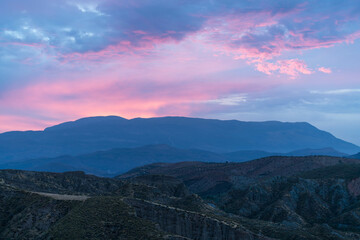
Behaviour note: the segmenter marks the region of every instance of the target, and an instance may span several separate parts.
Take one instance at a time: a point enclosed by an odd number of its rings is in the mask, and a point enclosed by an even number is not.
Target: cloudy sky
[[[128,118],[176,115],[186,116],[253,121],[273,120],[288,121],[306,121],[343,139],[360,144],[360,2],[352,0],[138,0],[131,1],[114,0],[0,0],[0,131],[38,129],[58,123],[83,117],[99,115],[117,115]]]

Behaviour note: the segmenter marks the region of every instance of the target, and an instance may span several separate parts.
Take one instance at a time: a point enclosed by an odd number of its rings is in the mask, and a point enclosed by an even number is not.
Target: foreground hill
[[[204,199],[225,212],[255,220],[275,223],[291,228],[293,232],[299,229],[307,229],[312,236],[312,231],[329,232],[334,233],[338,230],[349,232],[360,232],[359,224],[360,202],[360,160],[321,156],[314,156],[310,157],[271,157],[244,163],[235,164],[203,163],[193,162],[170,164],[154,164],[135,169],[119,177],[121,179],[132,179],[133,177],[146,176],[154,174],[164,174],[181,179],[191,191],[200,195]],[[318,239],[351,239],[356,236],[351,234],[347,236],[324,235]],[[294,239],[287,236],[280,239]],[[302,239],[311,239],[310,235]]]
[[[261,151],[240,151],[223,154],[200,150],[192,149],[180,149],[165,145],[149,145],[137,148],[120,148],[75,156],[63,156],[52,158],[46,158],[34,159],[17,162],[12,162],[0,164],[0,169],[16,169],[36,171],[58,172],[75,171],[83,171],[87,173],[102,176],[115,176],[128,171],[136,167],[154,163],[173,163],[189,161],[206,162],[242,162],[263,157],[281,155],[280,153],[273,153]],[[326,148],[324,149],[311,149],[299,150],[295,152],[285,153],[285,155],[300,154],[306,155],[321,154],[332,154],[336,156],[343,156],[347,154],[338,152],[333,149]]]
[[[359,171],[354,171],[349,175],[347,170],[351,160],[339,165],[335,162],[343,159],[314,159],[314,166],[321,167],[315,169],[318,173],[332,171],[319,166],[335,164],[344,175],[333,175],[328,178],[322,178],[320,173],[316,180],[305,176],[289,176],[290,172],[282,176],[275,176],[277,172],[269,173],[267,177],[261,177],[261,171],[257,174],[249,168],[244,172],[252,182],[244,180],[244,176],[240,170],[231,174],[234,184],[230,188],[223,190],[221,194],[209,192],[202,198],[187,189],[181,179],[185,179],[184,171],[176,178],[170,176],[146,174],[125,179],[103,178],[87,175],[81,172],[54,173],[31,172],[15,170],[0,170],[0,238],[5,239],[135,239],[202,240],[217,240],[221,239],[236,240],[318,240],[327,239],[338,240],[342,239],[355,240],[360,238],[359,219],[360,203],[355,190],[360,188]],[[197,179],[194,175],[190,181],[185,181],[186,185],[207,185],[201,180],[206,176],[207,180],[217,179],[216,175],[199,167],[198,163],[193,163],[193,168],[202,173]],[[354,162],[351,168],[358,168],[359,164]],[[274,157],[271,161],[275,167],[277,161]],[[301,161],[310,165],[311,159]],[[276,168],[267,167],[270,172]],[[292,175],[297,172],[293,169]]]
[[[139,176],[133,173],[118,179],[96,177],[79,172],[70,172],[61,174],[7,170],[0,171],[0,237],[6,239],[160,239],[181,240],[256,239],[261,240],[280,239],[309,240],[332,239],[359,239],[358,219],[359,207],[360,167],[359,160],[323,157],[290,158],[272,157],[241,164],[191,163],[168,164],[160,166],[146,166]],[[226,181],[231,184],[226,188],[217,188],[222,191],[201,191],[208,188],[211,182]],[[163,169],[163,173],[177,177],[149,174],[156,169]],[[314,170],[302,172],[306,167]],[[197,191],[203,198],[193,194]],[[285,169],[279,169],[283,164]],[[225,173],[220,177],[219,172]],[[191,187],[189,191],[185,185]]]
[[[228,121],[178,117],[148,118],[149,119],[138,118],[129,120],[118,117],[93,117],[65,123],[41,131],[11,132],[0,134],[0,161],[5,162],[44,157],[54,157],[62,155],[74,155],[90,153],[96,151],[115,148],[136,147],[152,144],[167,144],[171,146],[186,149],[193,148],[216,152],[229,152],[241,150],[259,150],[271,152],[287,152],[299,149],[313,148],[315,149],[331,147],[339,151],[347,153],[354,153],[360,151],[360,147],[336,138],[329,133],[322,131],[307,123],[261,122],[243,122],[234,120]]]
[[[0,171],[0,222],[0,238],[5,239],[127,239],[131,240],[148,239],[187,240],[191,239],[210,240],[224,239],[235,240],[239,239],[258,240],[269,240],[274,239],[258,233],[263,223],[258,223],[252,231],[242,224],[243,219],[233,219],[224,213],[209,206],[198,197],[190,193],[180,181],[170,177],[160,176],[152,176],[132,179],[131,183],[113,179],[98,178],[77,172],[61,174],[14,171],[6,171]],[[79,200],[79,196],[86,196],[86,199]],[[274,224],[274,229],[279,228]]]

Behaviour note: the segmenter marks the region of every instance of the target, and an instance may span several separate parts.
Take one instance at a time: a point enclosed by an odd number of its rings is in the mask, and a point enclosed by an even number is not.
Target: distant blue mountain
[[[347,154],[342,154],[332,149],[307,149],[285,154],[251,150],[253,151],[240,151],[223,154],[200,150],[192,149],[180,149],[164,145],[149,145],[136,148],[121,148],[104,151],[100,151],[92,153],[75,156],[70,156],[66,155],[53,158],[46,158],[32,159],[25,161],[15,162],[11,162],[0,164],[0,169],[15,169],[37,171],[55,172],[78,171],[83,171],[87,173],[102,176],[114,176],[128,171],[134,168],[150,164],[157,163],[197,162],[242,162],[272,156],[303,156],[316,155],[343,156]]]
[[[83,171],[91,174],[103,176],[114,176],[120,173],[123,173],[137,167],[158,162],[171,163],[190,161],[215,162],[226,162],[226,157],[220,154],[199,150],[189,150],[173,148],[167,145],[149,145],[137,148],[122,148],[96,152],[77,156],[61,156],[53,158],[45,158],[35,159],[19,162],[12,162],[0,164],[0,169],[14,169],[38,171],[56,172],[75,171]]]
[[[129,120],[114,116],[107,117],[93,117],[65,123],[48,128],[43,131],[9,132],[0,134],[0,162],[5,162],[44,157],[54,157],[62,155],[76,155],[89,153],[102,150],[107,150],[115,148],[138,147],[151,144],[166,144],[178,148],[189,149],[193,148],[215,152],[230,152],[242,150],[259,150],[269,152],[286,152],[308,148],[317,149],[330,147],[342,152],[349,153],[360,152],[360,147],[342,140],[305,122],[292,123],[272,121],[264,122],[245,122],[233,120],[216,120],[179,117],[145,118],[137,118]]]

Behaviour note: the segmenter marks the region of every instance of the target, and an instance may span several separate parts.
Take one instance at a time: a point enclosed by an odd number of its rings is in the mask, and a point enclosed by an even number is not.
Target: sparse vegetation
[[[360,165],[358,164],[338,164],[338,165],[326,167],[300,173],[298,176],[303,178],[310,179],[322,179],[337,178],[349,180],[360,177]]]
[[[237,236],[233,239],[245,238],[262,240],[273,239],[310,240],[333,239],[343,239],[356,240],[360,238],[360,231],[356,224],[360,221],[358,217],[360,203],[353,194],[357,193],[357,181],[352,181],[352,191],[348,191],[347,180],[360,178],[360,166],[342,158],[329,158],[318,156],[302,158],[270,157],[243,164],[209,164],[193,162],[170,165],[166,164],[145,167],[145,172],[140,168],[126,175],[115,179],[94,177],[80,172],[72,172],[63,174],[6,170],[0,171],[0,237],[7,239],[165,239],[173,240],[186,239],[214,240]],[[290,166],[292,170],[283,171],[279,166]],[[304,168],[313,170],[299,173]],[[279,172],[284,176],[275,176]]]
[[[163,234],[155,227],[155,223],[136,217],[133,209],[128,205],[123,202],[121,197],[94,197],[77,206],[73,209],[63,218],[50,229],[49,236],[54,239],[60,239],[58,240],[69,239],[119,239],[138,240],[142,239],[150,240],[154,240],[163,238]]]

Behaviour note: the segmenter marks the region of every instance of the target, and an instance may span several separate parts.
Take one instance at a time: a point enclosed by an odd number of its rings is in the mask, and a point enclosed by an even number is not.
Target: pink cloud
[[[143,56],[149,56],[159,48],[170,44],[179,45],[191,39],[195,40],[202,46],[208,45],[207,51],[217,50],[216,56],[222,54],[237,60],[242,59],[260,71],[269,74],[276,71],[293,77],[299,74],[310,74],[311,72],[305,65],[291,60],[280,62],[269,63],[269,61],[281,56],[285,52],[331,47],[338,43],[350,43],[360,37],[360,32],[346,33],[335,33],[329,36],[322,37],[322,21],[327,21],[328,16],[319,16],[315,20],[304,14],[307,4],[303,3],[285,11],[278,11],[274,13],[272,8],[255,11],[244,11],[240,13],[232,12],[227,14],[205,15],[201,17],[206,20],[203,26],[195,31],[186,32],[183,38],[174,38],[178,32],[170,30],[159,32],[144,31],[140,27],[130,31],[132,38],[124,39],[120,36],[114,37],[113,41],[98,51],[94,51],[63,53],[59,47],[49,46],[29,45],[29,47],[46,49],[50,48],[54,50],[46,54],[50,57],[58,60],[63,64],[76,62],[91,61],[105,63],[129,54]],[[347,22],[348,17],[342,16],[337,24]],[[31,58],[23,63],[33,62]]]
[[[282,73],[287,74],[294,77],[298,76],[299,73],[304,74],[312,74],[312,72],[307,66],[304,61],[296,59],[292,59],[288,60],[282,60],[278,61],[279,65],[279,72]]]
[[[267,62],[263,61],[265,62],[261,62],[256,65],[257,70],[264,73],[268,75],[270,75],[274,72],[278,70],[279,70],[279,66],[278,65],[274,63]]]
[[[0,106],[0,110],[4,115],[8,114],[20,119],[20,113],[31,112],[32,120],[36,124],[28,125],[23,125],[17,120],[11,127],[11,120],[0,119],[0,126],[2,122],[5,129],[27,129],[43,127],[56,123],[78,118],[97,115],[119,115],[127,118],[172,115],[179,115],[190,116],[202,108],[201,103],[230,94],[249,91],[257,91],[264,88],[263,84],[258,83],[252,79],[240,77],[236,74],[227,76],[219,85],[217,74],[237,69],[239,63],[225,56],[213,56],[213,51],[190,39],[181,43],[175,43],[156,48],[150,58],[129,53],[122,55],[110,56],[108,61],[99,62],[85,59],[81,61],[70,62],[60,66],[63,70],[60,74],[58,69],[54,72],[49,71],[41,77],[29,79],[28,84],[22,87],[4,92]],[[48,122],[42,120],[36,123],[36,119],[52,119]]]
[[[312,72],[304,62],[289,60],[277,61],[271,64],[269,61],[275,59],[288,52],[297,52],[320,48],[328,48],[343,43],[353,43],[356,39],[360,38],[360,31],[351,32],[343,31],[342,27],[352,19],[343,12],[339,12],[335,18],[341,19],[341,21],[336,21],[336,27],[330,26],[335,23],[331,22],[329,16],[319,16],[315,18],[307,16],[304,11],[307,5],[304,4],[288,12],[275,14],[266,11],[227,15],[209,19],[204,29],[198,33],[205,42],[213,45],[213,48],[218,50],[219,54],[230,56],[237,60],[242,59],[246,60],[248,64],[255,65],[256,69],[267,74],[277,71],[293,77],[299,74],[311,74]],[[335,30],[330,33],[328,28]]]
[[[328,74],[331,74],[332,72],[332,70],[330,68],[320,67],[318,70],[321,72]]]
[[[35,130],[41,130],[45,127],[56,124],[57,123],[56,121],[46,120],[35,119],[27,116],[21,115],[18,116],[14,115],[0,115],[0,132],[10,131],[9,130],[13,131],[30,130],[28,129]]]
[[[0,42],[0,46],[8,56],[6,62],[19,62],[19,69],[15,66],[13,72],[20,72],[4,81],[5,90],[1,90],[0,113],[0,130],[21,129],[36,129],[71,119],[96,115],[120,115],[127,118],[172,115],[183,115],[190,116],[198,112],[224,113],[224,102],[230,105],[240,99],[231,100],[229,96],[239,96],[243,93],[251,93],[282,84],[294,83],[289,80],[319,71],[325,73],[332,73],[330,68],[321,67],[317,69],[300,59],[287,59],[286,55],[293,56],[300,56],[307,50],[318,48],[328,48],[340,43],[352,43],[360,37],[360,31],[355,32],[356,25],[349,21],[350,17],[337,9],[332,16],[325,8],[318,11],[305,11],[315,3],[298,5],[292,2],[279,8],[283,4],[253,3],[242,10],[235,1],[233,6],[211,12],[203,11],[196,13],[191,10],[191,15],[182,18],[165,11],[163,16],[132,19],[127,26],[125,19],[110,19],[111,13],[105,19],[114,20],[105,25],[114,31],[102,31],[103,27],[94,22],[94,28],[88,27],[95,34],[93,39],[78,41],[71,44],[64,42],[69,34],[79,40],[77,31],[83,32],[82,26],[78,29],[69,22],[74,31],[66,33],[50,28],[52,16],[42,27],[54,41],[39,42],[39,38],[29,39],[29,43],[23,42]],[[144,6],[141,2],[122,2],[110,0],[117,5],[136,5],[143,10]],[[183,12],[184,3],[175,6],[173,13]],[[265,78],[263,74],[249,72],[249,66],[269,76]],[[25,64],[29,65],[27,73],[22,68]],[[10,69],[4,64],[5,73]],[[127,11],[130,17],[135,12]],[[162,1],[172,5],[172,1]],[[125,14],[112,14],[121,17]]]
[[[269,75],[274,74],[272,73],[277,72],[291,76],[293,78],[297,77],[300,74],[311,74],[313,73],[308,67],[304,61],[297,59],[290,59],[288,60],[279,60],[275,63],[267,62],[258,62],[256,66],[258,71],[263,72]]]
[[[34,115],[51,117],[54,121],[48,122],[44,121],[36,123],[35,119],[25,119],[20,116],[10,116],[6,118],[3,115],[0,120],[3,129],[30,129],[34,127],[38,129],[51,123],[60,122],[70,119],[78,118],[87,116],[106,115],[117,115],[128,118],[139,117],[152,117],[162,115],[178,115],[189,116],[193,110],[192,104],[216,98],[221,94],[236,89],[241,90],[247,87],[243,84],[226,83],[220,88],[217,83],[209,83],[204,86],[201,82],[196,84],[191,83],[179,86],[157,84],[156,89],[141,89],[140,84],[147,85],[147,83],[131,83],[131,81],[121,82],[109,79],[100,80],[96,78],[72,82],[60,80],[49,82],[42,82],[20,89],[7,93],[0,105],[0,109],[15,109],[19,112],[31,111]]]

